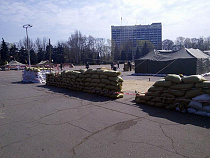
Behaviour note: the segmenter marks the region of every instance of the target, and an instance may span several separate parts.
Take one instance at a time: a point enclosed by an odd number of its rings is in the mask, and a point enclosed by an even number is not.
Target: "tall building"
[[[146,40],[150,41],[153,45],[154,45],[155,49],[162,49],[162,24],[160,23],[153,23],[150,25],[142,25],[124,26],[111,26],[111,37],[114,45],[117,45],[120,49],[124,44],[129,42],[132,47],[135,48],[136,48],[137,44],[137,41]]]

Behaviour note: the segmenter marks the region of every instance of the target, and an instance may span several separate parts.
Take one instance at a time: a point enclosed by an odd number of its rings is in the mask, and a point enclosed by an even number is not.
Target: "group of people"
[[[120,69],[120,65],[119,61],[116,63],[112,62],[111,65],[111,69],[115,71],[118,69]],[[132,69],[132,65],[130,61],[128,61],[129,70],[131,71]],[[63,65],[62,62],[59,66],[61,71],[63,70]],[[87,61],[86,65],[86,69],[89,69],[89,64]],[[57,65],[57,69],[60,69],[58,67]],[[116,64],[117,66],[118,67],[115,66]]]
[[[120,69],[119,62],[118,60],[117,65],[117,67],[116,67],[114,62],[111,63],[111,69],[115,71],[116,71],[117,68]]]

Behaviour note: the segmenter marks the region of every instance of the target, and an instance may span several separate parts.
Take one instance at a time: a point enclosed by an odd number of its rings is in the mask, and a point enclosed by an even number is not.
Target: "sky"
[[[5,41],[11,43],[17,42],[26,36],[26,31],[23,27],[24,24],[29,24],[34,27],[28,29],[29,37],[34,40],[37,38],[42,38],[46,37],[51,39],[52,43],[55,43],[59,41],[67,41],[71,34],[72,34],[78,29],[83,35],[88,36],[90,35],[96,38],[100,38],[111,39],[111,25],[117,26],[121,25],[121,16],[122,18],[122,25],[146,25],[158,22],[162,22],[162,39],[169,39],[174,41],[179,36],[187,37],[191,38],[208,37],[210,36],[210,17],[209,19],[210,11],[210,0],[0,0],[0,38],[4,38]]]

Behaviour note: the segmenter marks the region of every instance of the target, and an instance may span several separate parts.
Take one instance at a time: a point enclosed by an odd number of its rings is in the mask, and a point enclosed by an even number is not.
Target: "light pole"
[[[26,29],[27,43],[28,59],[28,63],[30,68],[31,67],[30,58],[30,53],[29,48],[28,44],[29,46],[28,39],[28,33],[27,29],[32,27],[33,26],[29,24],[25,24],[24,26],[23,24],[23,28],[27,28]]]

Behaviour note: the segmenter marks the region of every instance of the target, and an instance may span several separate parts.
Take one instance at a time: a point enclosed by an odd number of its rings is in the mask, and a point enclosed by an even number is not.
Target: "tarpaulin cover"
[[[140,73],[157,74],[155,73],[163,74],[167,74],[171,73],[176,74],[184,74],[186,75],[201,74],[205,73],[210,72],[210,56],[204,53],[198,49],[190,49],[182,48],[181,50],[172,52],[173,51],[161,51],[156,50],[152,51],[145,56],[139,59],[135,60],[135,73]]]

